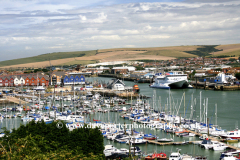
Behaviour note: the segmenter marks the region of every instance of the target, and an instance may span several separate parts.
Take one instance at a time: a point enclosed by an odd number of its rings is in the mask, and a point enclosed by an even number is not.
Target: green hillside
[[[210,57],[215,57],[224,55],[226,57],[230,57],[233,55],[237,56],[240,55],[240,44],[232,44],[230,45],[204,45],[180,46],[160,47],[138,48],[120,48],[106,49],[87,51],[63,52],[59,52],[49,53],[31,57],[16,59],[5,61],[0,62],[0,67],[15,65],[25,64],[39,62],[44,62],[48,63],[49,60],[53,60],[64,59],[71,58],[84,57],[93,56],[90,58],[79,58],[69,62],[69,61],[64,62],[60,65],[69,65],[82,63],[81,64],[95,63],[96,60],[107,60],[112,61],[116,60],[120,58],[128,60],[135,59],[139,56],[147,55],[150,59],[162,56],[169,57],[177,58],[186,57],[184,58],[191,57],[201,56]],[[146,56],[142,59],[148,59]],[[132,51],[130,52],[128,54],[128,51]],[[136,51],[135,54],[133,51]]]
[[[53,60],[61,59],[70,58],[78,57],[91,56],[96,54],[96,50],[92,50],[94,51],[84,51],[66,52],[57,52],[44,54],[36,56],[24,58],[9,60],[0,62],[0,67],[4,66],[8,66],[12,65],[21,64],[37,62],[39,62]]]

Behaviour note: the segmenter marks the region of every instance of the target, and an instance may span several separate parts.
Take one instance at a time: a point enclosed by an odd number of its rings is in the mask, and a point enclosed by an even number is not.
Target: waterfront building
[[[85,77],[82,75],[66,75],[63,79],[64,86],[65,85],[80,84],[85,84]]]
[[[14,86],[21,86],[25,84],[25,79],[20,75],[16,76],[14,78]]]
[[[108,90],[109,89],[116,90],[125,90],[125,85],[121,80],[117,79],[113,79],[109,81],[107,85]]]

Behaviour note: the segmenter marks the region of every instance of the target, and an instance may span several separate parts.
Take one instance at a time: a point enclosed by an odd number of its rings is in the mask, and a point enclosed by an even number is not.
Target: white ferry
[[[172,88],[170,89],[179,88],[194,88],[188,83],[187,74],[185,74],[181,71],[172,71],[164,74],[158,73],[159,74],[155,74],[155,82],[149,87],[156,88],[167,89]]]

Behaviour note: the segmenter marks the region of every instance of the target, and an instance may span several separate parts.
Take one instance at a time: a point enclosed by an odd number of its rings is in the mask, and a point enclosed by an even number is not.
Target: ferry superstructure
[[[185,74],[181,71],[171,71],[164,74],[159,73],[155,75],[155,82],[149,87],[156,88],[167,89],[172,88],[170,89],[177,88],[192,88],[192,86],[188,83],[187,74]]]

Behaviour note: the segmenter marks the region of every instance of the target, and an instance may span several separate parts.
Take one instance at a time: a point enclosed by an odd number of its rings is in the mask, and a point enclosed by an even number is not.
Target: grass
[[[213,57],[216,56],[226,55],[230,56],[231,59],[231,56],[235,55],[235,57],[236,57],[240,56],[240,50],[236,50],[234,51],[225,53],[215,54],[217,55],[212,55]]]
[[[57,52],[45,54],[39,55],[37,56],[24,58],[16,59],[5,61],[0,62],[0,67],[4,66],[8,66],[12,65],[21,64],[37,62],[41,62],[45,61],[61,59],[69,58],[80,57],[91,56],[96,54],[96,50],[92,50],[94,51],[84,51],[66,52]]]
[[[200,56],[208,56],[231,55],[235,55],[235,57],[240,56],[240,44],[233,44],[231,45],[222,45],[218,46],[214,45],[209,45],[179,46],[162,47],[142,48],[120,48],[106,49],[87,51],[63,52],[57,52],[30,57],[5,61],[0,62],[0,67],[6,67],[4,66],[15,67],[31,67],[35,66],[39,67],[50,66],[49,59],[51,60],[51,65],[70,65],[81,64],[83,65],[96,62],[96,60],[107,61],[126,60],[143,59],[147,59],[151,60],[156,59],[160,60],[176,58],[184,58]],[[214,55],[210,54],[214,52]]]
[[[196,57],[195,55],[189,54],[181,51],[173,50],[151,50],[153,51],[148,51],[144,53],[141,53],[141,55],[154,55],[159,56],[174,57]]]
[[[62,65],[71,65],[80,64],[82,65],[93,64],[97,62],[93,60],[76,60],[74,61],[73,61],[61,64]]]

